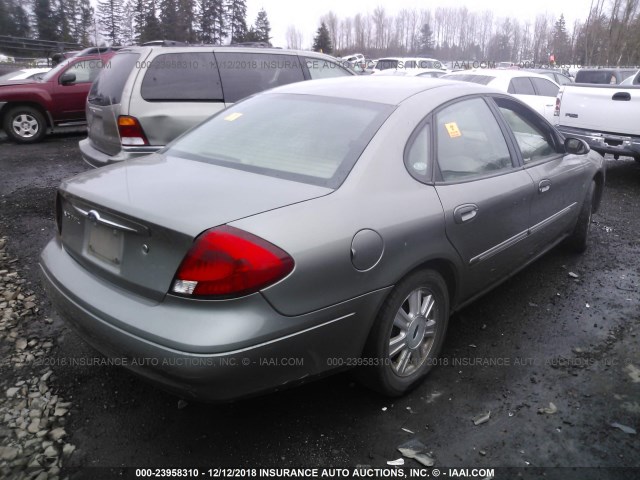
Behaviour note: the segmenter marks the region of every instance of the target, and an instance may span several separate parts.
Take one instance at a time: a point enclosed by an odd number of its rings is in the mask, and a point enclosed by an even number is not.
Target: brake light
[[[172,286],[173,293],[191,297],[211,297],[224,298],[237,297],[256,292],[282,279],[293,270],[294,261],[287,253],[261,238],[230,226],[223,226],[208,230],[198,237],[182,262],[175,276]]]
[[[150,145],[143,130],[137,118],[130,116],[118,116],[118,129],[122,145],[129,146],[139,146]]]
[[[563,93],[562,91],[559,91],[557,95],[556,101],[555,105],[554,116],[559,116],[560,114],[561,101]]]

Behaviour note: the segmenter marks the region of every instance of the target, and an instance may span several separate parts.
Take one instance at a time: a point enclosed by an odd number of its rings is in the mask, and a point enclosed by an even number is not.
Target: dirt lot
[[[109,475],[119,474],[119,467],[262,467],[357,466],[387,467],[387,461],[399,458],[397,446],[412,438],[420,439],[441,467],[606,467],[610,470],[561,470],[558,478],[639,478],[640,471],[612,467],[640,467],[640,436],[610,426],[614,423],[640,430],[640,277],[640,164],[630,159],[608,160],[607,186],[601,210],[594,218],[590,250],[578,257],[558,248],[508,282],[452,318],[441,363],[422,386],[404,398],[390,401],[356,385],[349,374],[340,374],[299,388],[229,405],[178,404],[179,400],[115,366],[62,366],[62,359],[100,357],[53,313],[40,284],[37,262],[39,253],[53,233],[53,198],[60,180],[88,169],[79,156],[77,144],[82,134],[52,136],[39,145],[19,146],[0,139],[0,237],[5,236],[8,259],[18,258],[12,265],[37,297],[41,311],[22,324],[25,338],[53,338],[56,344],[44,357],[54,364],[48,387],[73,404],[65,418],[66,441],[77,448],[63,463],[74,478],[86,478],[76,467],[110,467]],[[0,368],[0,385],[2,393],[31,370],[41,374],[43,365],[17,367],[5,360]],[[11,355],[13,344],[0,330],[0,352],[5,359]],[[14,440],[12,427],[0,427],[1,445],[8,445]],[[475,426],[471,418],[490,411],[490,420]],[[420,467],[414,460],[407,460],[406,467]]]

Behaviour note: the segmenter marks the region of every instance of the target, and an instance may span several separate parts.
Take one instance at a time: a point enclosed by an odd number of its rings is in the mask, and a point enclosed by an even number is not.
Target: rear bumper
[[[227,401],[278,389],[348,365],[350,359],[359,357],[378,308],[389,289],[384,289],[311,313],[294,317],[285,317],[276,312],[260,293],[232,301],[204,302],[168,297],[158,304],[125,292],[86,271],[67,254],[58,240],[54,239],[43,249],[40,264],[46,290],[57,311],[77,330],[86,341],[109,358],[118,359],[119,364],[182,396],[210,401]],[[163,325],[173,326],[162,333],[157,329]],[[148,331],[141,331],[140,325],[148,325]],[[192,338],[192,345],[188,344],[185,338]]]
[[[93,167],[96,168],[123,161],[148,155],[160,150],[164,146],[122,147],[118,154],[111,156],[93,147],[90,139],[86,138],[79,142],[79,146],[82,157],[84,161]]]
[[[604,154],[608,153],[610,154],[640,158],[640,137],[634,136],[629,136],[598,132],[591,130],[559,125],[558,130],[566,136],[579,138],[587,142],[591,148],[599,153]]]

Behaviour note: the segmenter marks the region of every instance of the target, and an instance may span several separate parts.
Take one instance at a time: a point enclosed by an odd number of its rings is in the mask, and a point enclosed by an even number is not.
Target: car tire
[[[567,246],[573,251],[577,253],[581,253],[585,252],[588,246],[588,240],[592,217],[593,208],[595,196],[596,185],[595,181],[592,181],[589,187],[586,195],[574,230],[567,240]]]
[[[396,286],[382,306],[370,333],[363,354],[361,367],[357,372],[358,379],[367,386],[387,396],[400,396],[419,385],[437,361],[446,332],[449,316],[449,297],[446,283],[440,274],[432,270],[422,270],[409,275]]]
[[[44,115],[38,109],[28,106],[18,106],[8,111],[4,118],[3,127],[7,135],[15,141],[19,143],[34,143],[40,141],[46,135],[47,127]]]

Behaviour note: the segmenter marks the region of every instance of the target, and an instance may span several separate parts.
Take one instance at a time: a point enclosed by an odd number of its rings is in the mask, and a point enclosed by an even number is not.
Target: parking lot
[[[84,132],[50,135],[41,144],[17,145],[0,138],[0,238],[4,238],[5,254],[0,297],[12,271],[26,281],[21,288],[36,295],[32,311],[0,330],[0,384],[3,392],[21,381],[53,372],[46,382],[50,391],[71,404],[58,421],[66,433],[65,441],[76,449],[61,456],[63,470],[82,478],[79,467],[110,467],[105,476],[117,474],[121,467],[236,467],[243,468],[328,466],[352,468],[359,464],[388,469],[387,462],[401,457],[396,447],[413,438],[423,443],[437,466],[476,468],[523,467],[605,467],[609,470],[566,470],[559,478],[632,478],[633,473],[616,467],[640,467],[640,440],[630,429],[640,429],[640,353],[637,336],[640,331],[640,164],[629,158],[607,158],[606,186],[601,210],[593,218],[590,249],[583,255],[574,255],[559,247],[451,319],[440,364],[419,388],[400,399],[387,399],[359,386],[347,372],[293,389],[225,405],[186,403],[116,366],[105,365],[101,357],[53,312],[39,281],[38,255],[54,232],[53,201],[59,181],[91,168],[81,161],[77,146]],[[13,445],[17,424],[9,399],[0,400],[0,435],[3,445]],[[50,340],[54,346],[30,360],[14,361],[17,337],[28,340],[27,352]],[[22,448],[4,468],[7,475],[23,467],[15,461],[40,455],[38,443]],[[476,426],[471,419],[490,412],[489,420]],[[405,466],[419,468],[417,461],[406,460]],[[16,312],[25,307],[21,299],[13,307]]]

